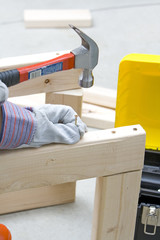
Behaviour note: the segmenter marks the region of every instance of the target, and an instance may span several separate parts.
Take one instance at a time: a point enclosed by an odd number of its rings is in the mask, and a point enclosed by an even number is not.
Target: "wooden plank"
[[[45,96],[45,93],[41,93],[37,94],[15,97],[13,97],[9,98],[9,101],[22,106],[31,106],[33,107],[38,106],[42,104],[48,103],[59,104],[63,104],[68,105],[73,107],[76,112],[80,112],[80,110],[82,107],[82,101],[83,93],[82,89],[75,89],[73,90],[69,90],[52,93],[47,93]]]
[[[101,129],[105,129],[112,128],[114,127],[115,119],[115,110],[102,107],[95,105],[84,103],[83,102],[82,109],[82,119],[86,124],[89,128],[90,127]]]
[[[21,67],[38,63],[52,59],[58,57],[62,55],[71,52],[68,50],[64,51],[50,52],[42,53],[27,55],[19,56],[3,58],[0,59],[0,72],[3,71],[12,69]]]
[[[97,179],[96,187],[95,200],[94,214],[92,230],[92,240],[107,240],[105,239],[114,240],[134,240],[134,234],[136,217],[138,200],[139,193],[140,189],[141,171],[135,171],[133,172],[125,173],[107,177],[102,177]]]
[[[1,163],[0,172],[0,193],[3,193],[13,191],[18,191],[22,189],[34,188],[59,184],[69,182],[73,182],[77,180],[109,175],[142,169],[145,145],[145,131],[138,125],[133,126],[90,132],[86,133],[82,140],[73,145],[52,144],[36,149],[21,149],[17,150],[1,151],[0,159]]]
[[[113,109],[115,109],[116,105],[116,94],[117,96],[116,90],[105,88],[94,86],[93,87],[88,89],[84,89],[83,97],[83,101],[89,103],[105,107]]]
[[[27,81],[17,85],[10,87],[9,90],[10,97],[27,95],[32,94],[47,92],[61,91],[71,89],[75,89],[79,88],[78,81],[78,80],[81,70],[67,70],[69,71],[65,71],[59,72],[45,76],[38,77],[33,80]]]
[[[9,96],[11,97],[27,95],[39,93],[58,91],[61,91],[71,89],[75,89],[80,88],[78,82],[79,76],[82,70],[78,69],[73,69],[71,70],[70,70],[58,72],[44,76],[38,77],[32,80],[28,81],[22,83],[9,88],[10,93]],[[37,63],[54,58],[58,56],[62,55],[68,51],[64,52],[59,52],[40,54],[30,55],[19,57],[6,58],[0,59],[0,71],[4,71],[7,70]]]
[[[31,189],[27,189],[5,193],[0,194],[0,214],[4,214],[19,211],[48,206],[67,203],[72,202],[75,200],[75,183],[64,183],[66,184],[62,184],[53,186],[48,186],[37,188]]]
[[[82,101],[83,93],[82,89],[77,89],[73,90],[70,90],[58,92],[52,93],[47,93],[46,96],[46,103],[61,104],[70,106],[76,111],[79,116],[81,116],[82,112]]]
[[[72,103],[73,110],[74,109],[86,124],[89,127],[91,127],[99,129],[105,129],[112,128],[114,127],[115,117],[115,110],[102,107],[95,105],[84,103],[82,104],[82,102],[81,98],[83,90],[81,89],[76,89],[74,90],[68,90],[59,92],[55,92],[55,94],[51,93],[46,94],[46,98],[48,103],[52,100],[53,103],[70,105],[70,107]],[[27,96],[22,96],[9,98],[9,101],[22,106],[37,106],[45,103],[45,93],[40,93],[42,94],[35,94]],[[81,103],[82,105],[82,116],[81,113],[81,107],[80,109]]]
[[[37,94],[27,95],[26,96],[10,97],[9,96],[8,101],[13,102],[13,103],[18,105],[21,106],[25,107],[27,106],[31,106],[33,107],[38,106],[42,104],[45,104],[45,93],[41,93]]]
[[[65,27],[69,28],[69,24],[75,25],[77,27],[90,27],[92,24],[92,17],[90,11],[87,9],[33,9],[29,10],[29,9],[24,11],[24,17],[25,27],[30,28],[44,28]]]

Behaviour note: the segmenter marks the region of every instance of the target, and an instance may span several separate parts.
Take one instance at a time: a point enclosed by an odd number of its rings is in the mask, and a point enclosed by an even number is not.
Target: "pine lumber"
[[[47,93],[46,96],[46,103],[59,104],[67,105],[72,107],[79,116],[81,117],[82,113],[82,103],[83,93],[82,89],[75,89],[73,90],[69,90],[57,92]]]
[[[9,98],[9,101],[22,106],[32,106],[34,107],[45,103],[45,97],[46,99],[46,103],[52,102],[54,104],[63,104],[71,106],[71,104],[73,108],[86,124],[89,127],[100,129],[104,129],[113,128],[115,123],[115,110],[83,102],[82,101],[83,90],[81,89],[75,89],[73,90],[69,90],[52,93],[46,93],[46,98],[44,93],[30,95],[28,96],[22,96]],[[82,111],[81,108],[76,106],[81,106],[82,104]]]
[[[87,9],[26,9],[24,12],[24,19],[25,27],[30,28],[60,28],[69,27],[69,24],[75,25],[77,27],[90,27],[92,24],[92,17],[90,11]]]
[[[120,239],[129,240],[134,240],[134,234],[136,218],[138,201],[140,186],[141,174],[141,170],[137,171],[119,174],[111,176],[97,178],[96,187],[95,200],[92,230],[92,240],[103,240],[107,239],[112,240],[122,240]]]
[[[74,90],[69,90],[56,92],[52,93],[47,93],[45,96],[45,93],[33,94],[28,96],[10,97],[9,100],[10,101],[18,105],[24,106],[30,106],[34,107],[38,106],[42,104],[48,103],[57,104],[62,104],[70,106],[76,111],[79,116],[81,116],[82,112],[81,107],[82,109],[82,101],[83,93],[82,89],[72,89]]]
[[[73,202],[75,199],[75,184],[74,182],[72,183],[66,183],[58,185],[41,187],[21,190],[19,191],[14,191],[0,194],[0,214],[4,214],[8,213],[37,208],[43,207],[68,203]]]
[[[108,108],[103,107],[91,104],[86,103],[84,102],[82,106],[82,119],[86,124],[89,127],[100,129],[103,129],[114,128],[115,120],[115,110]]]
[[[116,97],[117,93],[116,90],[105,88],[96,86],[92,86],[94,87],[87,89],[83,89],[83,100],[84,102],[96,105],[102,106],[108,108],[115,109],[116,107]]]
[[[52,59],[62,55],[71,52],[68,50],[64,51],[61,51],[41,53],[27,55],[11,57],[1,58],[0,61],[0,71],[3,71],[12,69],[21,67],[38,63]]]
[[[23,83],[13,86],[9,88],[10,93],[10,97],[18,96],[22,96],[32,94],[41,93],[46,92],[46,93],[55,91],[61,91],[71,89],[75,89],[79,88],[78,81],[79,76],[81,72],[81,70],[68,70],[66,71],[58,72],[44,76],[38,77],[32,80],[23,82]]]
[[[32,106],[34,107],[45,103],[45,97],[46,99],[46,103],[52,102],[54,104],[63,104],[71,106],[71,104],[73,108],[86,124],[89,127],[100,129],[104,129],[113,128],[115,123],[115,110],[83,102],[82,101],[83,90],[81,89],[76,89],[72,90],[69,90],[52,93],[47,93],[46,95],[43,93],[26,96],[13,97],[9,98],[9,101],[22,106]],[[81,108],[77,108],[77,106],[81,106],[82,103],[82,111]]]
[[[9,97],[8,100],[9,101],[20,106],[24,107],[29,106],[34,107],[38,106],[42,104],[45,104],[45,93],[37,93],[39,94],[34,94],[23,96],[13,97]]]
[[[72,69],[70,70],[58,72],[44,76],[38,77],[32,80],[26,81],[20,84],[13,86],[9,88],[10,93],[9,96],[12,97],[21,96],[40,93],[57,91],[61,91],[71,89],[75,89],[80,88],[78,83],[79,75],[80,75],[82,70],[80,69]],[[3,71],[33,64],[37,63],[54,58],[58,56],[62,55],[67,52],[56,52],[52,53],[38,54],[32,55],[28,55],[21,57],[16,57],[6,58],[0,59],[0,71]]]
[[[142,169],[145,145],[145,131],[138,125],[132,126],[90,132],[86,133],[82,140],[76,144],[72,145],[54,144],[47,145],[37,149],[21,149],[17,150],[1,151],[0,160],[1,164],[0,173],[0,193],[4,193],[8,192],[40,187],[55,185],[95,177],[118,174],[119,173]]]

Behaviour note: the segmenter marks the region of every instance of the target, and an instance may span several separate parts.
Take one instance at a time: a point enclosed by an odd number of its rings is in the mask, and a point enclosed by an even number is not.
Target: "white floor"
[[[4,1],[0,0],[0,58],[29,54],[73,49],[80,45],[80,38],[70,29],[25,29],[23,19],[23,9],[74,8],[90,8],[93,18],[93,27],[81,29],[84,31],[98,43],[100,51],[99,63],[94,71],[95,79],[95,85],[116,89],[117,85],[119,63],[124,56],[130,53],[160,54],[160,0],[98,0],[83,0],[79,1],[69,0],[65,1],[61,0],[47,0],[43,1],[35,0],[6,0]],[[81,181],[77,183],[77,197],[75,203],[64,205],[51,207],[4,215],[0,215],[0,222],[6,224],[10,229],[13,236],[13,240],[31,240],[35,239],[42,240],[42,239],[49,240],[53,239],[60,240],[83,240],[81,239],[90,240],[91,228],[95,179],[85,181]]]
[[[95,179],[91,179],[89,180],[77,181],[77,188],[76,201],[73,203],[57,206],[42,208],[34,210],[27,211],[9,214],[3,215],[0,216],[0,222],[6,225],[10,230],[12,234],[13,240],[30,240],[34,239],[43,240],[68,240],[75,239],[73,240],[87,239],[91,239],[92,215],[93,209],[94,195],[95,183]]]

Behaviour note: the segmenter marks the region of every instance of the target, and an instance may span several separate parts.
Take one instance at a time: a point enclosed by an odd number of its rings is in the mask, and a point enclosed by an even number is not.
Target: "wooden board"
[[[46,103],[61,104],[71,106],[77,113],[81,118],[82,110],[82,100],[83,94],[82,89],[74,89],[76,90],[71,90],[58,92],[54,93],[47,93],[46,96]]]
[[[35,94],[22,96],[14,97],[9,97],[8,100],[9,101],[20,106],[26,107],[27,106],[31,106],[33,107],[38,106],[42,104],[45,104],[45,93],[38,93],[40,94]]]
[[[58,72],[56,73],[47,75],[47,76],[38,77],[33,80],[27,81],[9,88],[9,93],[10,97],[27,95],[32,94],[47,92],[60,91],[71,89],[75,89],[79,88],[78,81],[79,76],[81,72],[81,70],[70,70],[66,71]]]
[[[67,203],[72,202],[75,200],[75,183],[64,183],[66,184],[62,184],[53,186],[48,186],[37,188],[31,189],[27,189],[5,193],[1,193],[0,196],[0,214],[8,213],[25,210],[36,208],[49,206],[54,205]]]
[[[112,128],[114,127],[115,119],[115,110],[102,107],[95,105],[84,103],[83,102],[82,109],[82,119],[86,124],[89,127],[91,127],[99,129],[105,129]]]
[[[19,56],[3,58],[0,59],[0,72],[3,71],[7,70],[21,67],[38,63],[52,59],[58,57],[62,55],[71,52],[68,50],[64,51],[50,52],[43,53],[40,53],[28,55]]]
[[[29,10],[29,9],[24,11],[24,18],[25,26],[28,28],[44,28],[65,27],[69,28],[69,24],[75,25],[77,27],[90,27],[92,24],[92,17],[90,11],[86,9],[45,9],[47,10],[41,9],[33,9]]]
[[[58,72],[44,76],[38,77],[32,80],[24,82],[20,84],[13,86],[9,88],[9,96],[11,97],[27,95],[40,93],[57,91],[61,91],[71,89],[75,89],[80,88],[79,85],[78,80],[82,70],[78,69],[73,69],[71,70],[70,70]],[[0,71],[3,71],[33,64],[48,60],[56,57],[62,55],[69,51],[64,51],[66,52],[57,52],[40,54],[21,56],[23,57],[18,57],[6,58],[0,59]]]
[[[74,90],[69,90],[52,93],[48,93],[47,92],[46,97],[48,103],[52,100],[53,103],[58,104],[72,105],[73,108],[78,114],[86,124],[89,127],[100,129],[105,129],[112,128],[114,127],[115,119],[115,110],[95,105],[86,103],[82,103],[82,94],[82,89],[76,89]],[[35,94],[27,96],[22,96],[9,98],[9,101],[22,106],[37,106],[45,103],[45,95],[46,94],[42,93],[40,94]],[[82,116],[81,113],[81,108],[80,110],[81,103],[82,105]]]
[[[91,88],[87,89],[83,89],[83,101],[88,103],[97,105],[102,106],[108,108],[115,109],[116,105],[116,97],[117,93],[116,90],[105,88],[94,86]]]
[[[134,234],[136,217],[138,200],[139,192],[140,189],[141,171],[136,171],[134,172],[130,172],[116,175],[107,177],[102,177],[97,179],[96,188],[95,199],[94,216],[93,221],[92,236],[92,240],[103,240],[107,239],[112,240],[134,240]]]
[[[143,163],[145,140],[145,133],[143,129],[139,126],[132,126],[119,128],[110,130],[111,129],[85,133],[84,137],[81,141],[74,145],[52,144],[36,149],[23,149],[10,151],[1,151],[0,160],[1,164],[0,171],[0,193],[3,193],[13,191],[18,191],[24,189],[41,187],[54,185],[69,182],[73,182],[77,180],[109,175],[130,171],[142,169]]]

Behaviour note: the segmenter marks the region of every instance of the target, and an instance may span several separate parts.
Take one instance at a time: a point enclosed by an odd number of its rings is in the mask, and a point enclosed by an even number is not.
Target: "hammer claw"
[[[87,87],[87,88],[92,86],[94,82],[94,80],[92,72],[93,68],[97,65],[98,61],[99,50],[97,45],[93,39],[92,39],[80,30],[74,26],[73,25],[69,25],[72,29],[76,31],[77,34],[81,37],[82,41],[82,45],[78,48],[75,49],[71,51],[75,56],[75,68],[80,68],[84,69],[82,74],[79,79],[79,83],[81,87]]]

